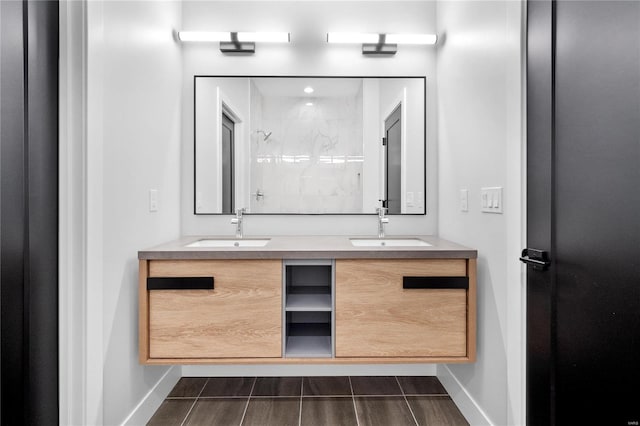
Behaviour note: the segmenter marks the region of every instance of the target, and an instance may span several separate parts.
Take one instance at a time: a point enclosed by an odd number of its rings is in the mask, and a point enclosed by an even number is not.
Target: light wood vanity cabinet
[[[282,262],[278,260],[153,260],[140,262],[140,362],[170,363],[235,358],[278,358],[282,356],[281,312],[282,308]],[[147,277],[161,277],[165,279],[175,277],[213,277],[213,289],[148,289]],[[168,279],[167,287],[180,287],[186,281],[175,283]]]
[[[284,363],[331,363],[474,362],[476,354],[476,262],[475,258],[365,259],[338,259],[323,262],[275,259],[191,260],[140,260],[139,305],[140,363],[147,364]],[[321,354],[315,347],[299,347],[300,342],[317,342],[324,338]],[[209,288],[213,276],[213,289],[198,287],[202,278]],[[308,306],[297,303],[300,298],[316,303]],[[317,269],[322,277],[309,276]],[[322,325],[323,335],[313,334]],[[315,282],[322,282],[322,289]]]
[[[469,259],[362,259],[362,260],[336,260],[336,357],[363,358],[389,357],[396,358],[444,358],[475,359],[475,260],[472,265],[473,275],[469,280]],[[404,288],[404,277],[410,277],[411,282]]]

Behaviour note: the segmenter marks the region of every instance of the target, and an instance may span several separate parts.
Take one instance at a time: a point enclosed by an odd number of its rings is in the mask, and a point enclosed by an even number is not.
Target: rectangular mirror
[[[426,131],[425,117],[426,77],[294,77],[194,76],[195,105],[195,214],[231,214],[238,208],[246,208],[247,213],[260,214],[373,214],[382,201],[390,214],[424,214]]]

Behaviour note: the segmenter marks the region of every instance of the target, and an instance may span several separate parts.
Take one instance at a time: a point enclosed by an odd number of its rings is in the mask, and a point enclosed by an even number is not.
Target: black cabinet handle
[[[147,290],[210,290],[214,289],[214,277],[149,277],[147,280]]]
[[[447,276],[439,277],[435,277],[431,276],[427,277],[420,277],[422,276],[413,277],[403,276],[403,288],[406,289],[469,289],[469,281],[468,277],[451,277]]]

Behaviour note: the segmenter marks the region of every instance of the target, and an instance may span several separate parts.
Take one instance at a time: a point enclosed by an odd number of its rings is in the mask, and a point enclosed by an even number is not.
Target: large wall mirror
[[[195,214],[231,214],[238,208],[246,208],[247,213],[268,214],[372,214],[382,201],[390,214],[425,214],[425,77],[321,77],[195,76]]]

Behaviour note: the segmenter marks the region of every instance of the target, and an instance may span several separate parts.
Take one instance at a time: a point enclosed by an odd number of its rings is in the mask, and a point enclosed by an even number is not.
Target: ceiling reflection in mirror
[[[390,214],[425,214],[425,77],[260,77],[196,76],[194,80],[195,100],[195,214],[231,214],[240,207],[250,214],[372,214],[383,204]]]

